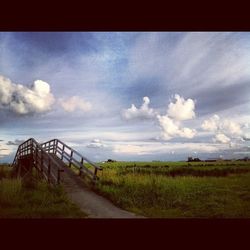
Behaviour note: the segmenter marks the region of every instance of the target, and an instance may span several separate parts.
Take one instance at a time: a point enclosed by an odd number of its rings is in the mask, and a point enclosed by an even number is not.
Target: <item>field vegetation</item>
[[[194,162],[190,163],[186,162],[113,162],[101,163],[103,170],[100,174],[100,179],[95,187],[95,191],[106,197],[121,208],[149,217],[164,218],[241,218],[250,217],[250,162],[238,161],[221,161],[219,162]]]
[[[98,164],[104,169],[98,172],[99,179],[95,186],[89,185],[93,190],[112,201],[116,205],[126,210],[151,218],[250,218],[250,162],[240,161],[196,162],[158,162],[107,162]],[[11,178],[10,166],[0,165],[0,218],[62,218],[82,218],[86,216],[79,208],[70,201],[61,186],[53,187],[49,186],[42,180],[37,181],[32,178],[18,179]],[[77,169],[74,170],[78,173]]]
[[[62,188],[63,187],[58,186],[56,187],[50,186],[45,182],[41,180],[34,179],[32,176],[22,179],[11,178],[11,168],[7,165],[0,165],[0,218],[81,218],[86,216],[80,209],[69,200]]]

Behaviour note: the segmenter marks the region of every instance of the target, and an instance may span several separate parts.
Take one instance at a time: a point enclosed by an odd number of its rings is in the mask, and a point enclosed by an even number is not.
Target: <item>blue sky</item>
[[[54,138],[61,139],[94,161],[100,161],[112,158],[119,160],[184,160],[189,156],[197,156],[204,159],[210,157],[236,158],[250,156],[250,37],[250,33],[231,32],[12,32],[1,32],[0,40],[0,161],[12,161],[17,146],[23,140],[33,137],[41,142]]]

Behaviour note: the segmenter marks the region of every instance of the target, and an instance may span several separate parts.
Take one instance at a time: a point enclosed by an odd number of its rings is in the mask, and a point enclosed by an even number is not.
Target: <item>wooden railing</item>
[[[51,140],[41,144],[43,150],[50,154],[54,154],[55,155],[64,162],[64,163],[70,167],[73,165],[75,167],[79,169],[79,174],[82,175],[86,176],[91,179],[91,181],[95,182],[98,178],[97,174],[98,170],[102,170],[102,168],[98,166],[94,163],[67,145],[61,141],[57,139],[52,139],[54,140]],[[88,164],[91,168],[89,168],[85,165],[87,162]]]
[[[27,159],[28,155],[31,159],[33,165],[49,183],[55,184],[59,184],[61,179],[61,174],[64,170],[63,169],[57,161],[49,154],[48,154],[36,140],[32,138],[30,138],[30,139],[19,145],[13,162],[12,165],[17,171],[18,172],[21,167],[21,163],[20,162],[26,157]]]
[[[98,178],[97,174],[98,170],[102,170],[102,168],[98,166],[94,163],[64,143],[57,139],[54,139],[41,144],[39,144],[35,139],[31,138],[30,139],[19,145],[12,165],[18,172],[22,167],[22,160],[29,157],[29,162],[31,161],[32,167],[33,165],[49,183],[59,184],[61,179],[61,172],[64,172],[63,167],[65,164],[70,167],[73,166],[79,169],[79,175],[87,176],[91,181],[95,183]],[[89,167],[85,166],[87,162]]]

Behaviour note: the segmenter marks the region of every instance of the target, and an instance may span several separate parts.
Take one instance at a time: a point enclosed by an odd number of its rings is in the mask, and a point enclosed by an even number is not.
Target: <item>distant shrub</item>
[[[107,162],[116,162],[116,160],[110,159],[108,159]]]

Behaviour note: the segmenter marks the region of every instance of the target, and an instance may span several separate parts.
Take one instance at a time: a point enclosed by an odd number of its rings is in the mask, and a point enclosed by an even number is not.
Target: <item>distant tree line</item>
[[[196,158],[190,157],[189,156],[187,161],[190,162],[199,162],[203,160],[200,160],[197,156]],[[203,161],[208,162],[215,162],[221,160],[222,160],[222,159],[208,159]],[[235,159],[238,161],[250,161],[250,158],[249,157],[245,157],[241,159]],[[223,159],[223,162],[224,161],[232,161],[229,159]]]
[[[188,162],[197,162],[202,161],[200,159],[196,157],[197,158],[189,157],[188,158]]]

